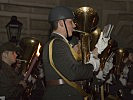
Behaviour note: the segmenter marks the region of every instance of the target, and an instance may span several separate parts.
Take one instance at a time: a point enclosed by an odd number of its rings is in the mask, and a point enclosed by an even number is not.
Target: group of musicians
[[[38,76],[31,74],[26,81],[24,78],[26,74],[22,70],[21,74],[16,71],[12,65],[12,64],[16,64],[18,53],[21,50],[14,43],[8,42],[5,43],[0,46],[0,99],[5,100],[131,100],[133,96],[133,80],[132,76],[133,72],[133,48],[123,48],[123,52],[118,52],[119,48],[113,47],[111,43],[111,49],[110,46],[110,42],[111,38],[105,31],[100,33],[99,37],[93,49],[86,53],[84,52],[89,47],[83,47],[85,43],[82,43],[80,35],[76,36],[73,35],[74,31],[75,31],[79,34],[84,34],[88,33],[81,29],[76,31],[75,29],[77,27],[74,21],[75,16],[72,10],[66,7],[62,6],[57,6],[52,9],[49,14],[48,19],[50,26],[50,36],[49,40],[45,44],[42,49],[42,55],[38,64],[36,68],[39,74],[37,74]],[[94,29],[94,24],[88,28]],[[125,55],[120,58],[117,57],[120,55]],[[32,90],[29,89],[30,84],[32,86]],[[121,62],[118,64],[118,60]],[[29,95],[25,95],[26,92]],[[94,20],[91,21],[94,23]],[[106,55],[105,57],[104,52]]]

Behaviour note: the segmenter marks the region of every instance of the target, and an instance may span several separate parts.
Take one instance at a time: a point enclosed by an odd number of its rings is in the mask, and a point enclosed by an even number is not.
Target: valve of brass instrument
[[[86,64],[86,62],[89,62],[90,55],[89,51],[90,53],[90,43],[91,39],[90,41],[90,35],[86,33],[85,34],[81,34],[80,36],[81,44],[82,58],[84,63]]]

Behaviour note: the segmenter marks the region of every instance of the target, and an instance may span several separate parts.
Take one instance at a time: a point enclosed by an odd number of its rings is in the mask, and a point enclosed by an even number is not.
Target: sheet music
[[[106,38],[110,37],[111,33],[113,29],[114,25],[108,24],[109,25],[104,26],[103,33],[103,37]]]

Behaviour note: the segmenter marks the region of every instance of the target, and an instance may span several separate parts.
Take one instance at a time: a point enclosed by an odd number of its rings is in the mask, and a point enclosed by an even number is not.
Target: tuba
[[[79,38],[80,36],[81,48],[82,57],[82,61],[85,65],[89,60],[90,54],[90,45],[92,37],[91,32],[96,29],[98,22],[99,18],[97,13],[93,8],[89,7],[83,7],[76,9],[74,12],[75,16],[75,20],[74,20],[76,25],[76,29],[73,31],[80,33]]]

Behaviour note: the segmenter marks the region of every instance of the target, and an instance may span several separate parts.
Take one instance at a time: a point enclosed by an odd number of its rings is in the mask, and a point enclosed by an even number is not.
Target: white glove
[[[113,67],[113,58],[110,58],[109,61],[105,62],[105,66],[103,70],[104,75],[107,75],[109,72]]]
[[[42,78],[44,77],[44,73],[42,68],[38,68],[39,70],[39,77]]]
[[[36,79],[34,77],[33,78],[31,74],[30,76],[29,76],[27,81],[29,82],[33,81],[31,82],[35,82]],[[25,78],[26,74],[26,73],[23,74]]]
[[[97,78],[103,80],[104,82],[105,79],[103,77],[103,71],[101,69],[98,74],[96,76]]]
[[[123,86],[126,86],[127,82],[127,79],[123,78],[122,74],[120,77],[120,79],[119,79]]]
[[[36,81],[36,79],[30,75],[28,79],[28,82],[32,82],[34,84]]]
[[[92,52],[90,55],[90,59],[88,63],[92,64],[94,68],[93,72],[94,71],[98,71],[98,70],[100,66],[100,59],[97,58],[97,59],[93,57],[93,56]]]
[[[110,37],[106,38],[103,37],[103,32],[101,32],[99,39],[96,45],[95,46],[97,49],[98,47],[98,52],[100,55],[102,51],[107,47],[109,39],[110,39]]]
[[[114,84],[112,82],[113,78],[112,80],[113,75],[111,73],[110,76],[108,80],[107,79],[106,83],[110,84]]]

